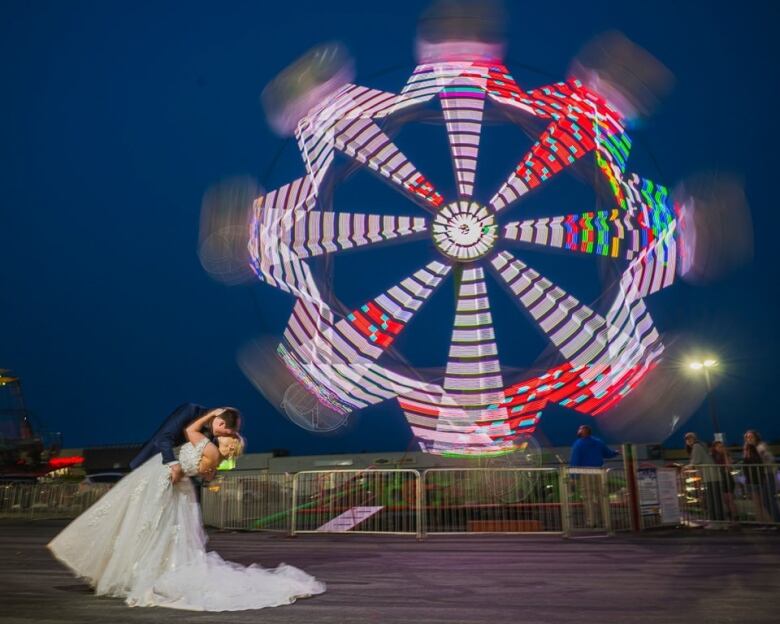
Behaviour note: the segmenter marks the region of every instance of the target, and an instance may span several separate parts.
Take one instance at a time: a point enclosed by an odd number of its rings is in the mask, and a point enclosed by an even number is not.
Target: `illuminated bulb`
[[[717,360],[711,359],[705,359],[703,363],[704,366],[709,368],[710,367],[714,367],[718,364]]]
[[[700,362],[696,361],[697,362],[691,362],[689,363],[689,367],[694,370],[698,370],[702,369],[704,365]]]

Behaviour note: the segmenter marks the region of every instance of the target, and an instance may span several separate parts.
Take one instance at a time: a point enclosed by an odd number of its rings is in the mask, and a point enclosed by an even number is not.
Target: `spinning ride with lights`
[[[575,79],[530,89],[520,87],[491,46],[472,45],[458,47],[432,46],[398,94],[357,85],[335,70],[315,78],[309,97],[295,100],[271,123],[296,135],[306,174],[254,201],[249,246],[252,266],[260,280],[297,298],[277,352],[288,368],[313,396],[328,408],[344,415],[390,399],[398,402],[422,450],[442,454],[486,455],[514,450],[532,435],[547,404],[558,404],[595,417],[619,403],[658,362],[664,348],[643,300],[675,280],[677,216],[667,189],[626,169],[631,147],[622,113],[593,86]],[[430,235],[436,258],[347,314],[340,314],[328,301],[309,264],[312,258],[391,241],[417,240]],[[456,279],[457,303],[443,383],[432,383],[412,374],[401,374],[379,360],[445,280]],[[559,353],[561,362],[542,374],[510,383],[503,376],[486,283],[488,273],[506,288],[513,300],[538,326]],[[621,263],[621,275],[606,313],[600,314],[535,270],[511,249],[520,243],[558,251],[599,256]],[[513,209],[522,214],[523,199],[531,192],[542,192],[549,179],[590,158],[612,196],[610,208],[498,224],[497,216]],[[506,112],[510,119],[529,119],[543,127],[529,151],[516,163],[487,203],[478,202],[474,193],[482,125],[491,106]],[[385,129],[395,121],[400,125],[431,104],[441,108],[456,180],[457,197],[445,198],[394,143]],[[326,181],[337,153],[372,172],[431,216],[391,216],[350,211],[350,205],[331,210],[332,194]]]

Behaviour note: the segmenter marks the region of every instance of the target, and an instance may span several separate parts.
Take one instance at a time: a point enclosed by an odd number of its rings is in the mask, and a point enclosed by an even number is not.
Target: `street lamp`
[[[692,370],[696,372],[702,371],[704,375],[707,392],[708,409],[712,423],[714,432],[714,440],[723,442],[723,435],[720,431],[719,425],[715,411],[714,404],[712,397],[712,389],[710,371],[718,366],[718,361],[713,358],[707,358],[703,360],[693,360],[688,363],[688,367]]]

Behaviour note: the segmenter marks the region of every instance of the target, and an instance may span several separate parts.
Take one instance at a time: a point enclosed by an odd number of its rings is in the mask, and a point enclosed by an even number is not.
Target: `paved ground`
[[[179,621],[198,624],[237,623],[393,624],[398,623],[600,623],[755,623],[780,621],[780,535],[774,532],[669,532],[630,537],[566,540],[557,537],[491,536],[432,537],[422,543],[409,538],[353,536],[301,536],[293,539],[256,533],[211,533],[210,546],[229,560],[273,566],[283,561],[302,568],[327,582],[328,593],[289,606],[250,612],[210,614],[145,608],[127,608],[121,600],[96,597],[50,556],[44,545],[65,523],[52,521],[18,522],[1,521],[0,526],[0,623],[151,623]]]

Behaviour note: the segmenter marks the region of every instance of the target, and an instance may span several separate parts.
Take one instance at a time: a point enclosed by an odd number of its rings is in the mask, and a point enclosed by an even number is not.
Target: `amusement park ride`
[[[32,478],[41,476],[59,467],[56,456],[61,446],[60,435],[44,432],[34,424],[33,414],[26,408],[20,378],[9,370],[0,369],[0,479]]]
[[[665,187],[630,170],[631,141],[626,130],[631,119],[647,113],[601,61],[574,63],[568,79],[538,86],[520,84],[504,64],[502,43],[489,19],[483,21],[446,16],[433,29],[422,22],[417,43],[418,64],[397,93],[355,84],[352,61],[339,43],[317,47],[283,72],[265,89],[263,100],[271,125],[279,134],[296,137],[303,164],[303,175],[254,200],[249,245],[252,268],[261,282],[291,294],[296,300],[276,353],[293,376],[323,406],[345,416],[386,400],[397,401],[422,451],[443,455],[488,456],[512,452],[531,438],[547,406],[556,404],[593,417],[608,411],[639,386],[661,359],[665,347],[644,300],[673,283],[683,262],[684,208]],[[420,239],[430,237],[430,259],[413,272],[346,313],[332,302],[312,265],[322,258],[351,249]],[[392,365],[390,347],[447,278],[455,281],[456,307],[444,377],[440,382]],[[493,279],[547,339],[559,357],[548,369],[511,378],[500,359],[501,343],[494,328],[487,279]],[[619,277],[608,304],[601,313],[536,270],[522,249],[547,250],[577,258],[598,257],[617,265]],[[456,186],[455,196],[446,197],[397,146],[392,137],[408,122],[438,116],[448,139]],[[333,187],[340,161],[368,171],[420,209],[418,216],[371,214],[334,203]],[[507,165],[503,184],[483,194],[477,187],[481,129],[486,122],[517,125],[532,138],[532,148]],[[602,206],[537,218],[523,218],[523,204],[530,194],[542,193],[552,178],[573,170],[592,182]]]

